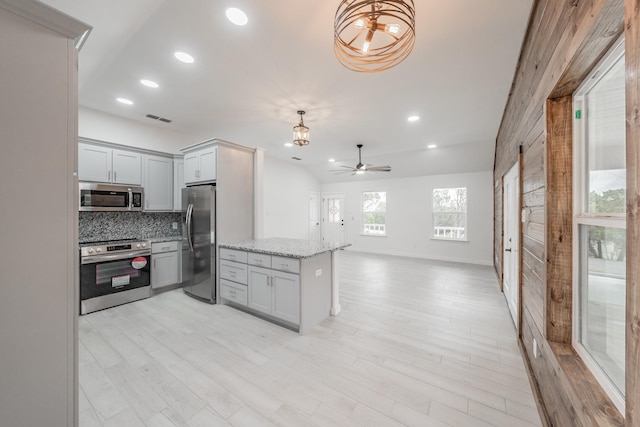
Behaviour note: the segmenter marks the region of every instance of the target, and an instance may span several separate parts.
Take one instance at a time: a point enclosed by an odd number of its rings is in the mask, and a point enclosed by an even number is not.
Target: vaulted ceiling
[[[371,174],[373,178],[414,176],[492,170],[496,136],[509,92],[533,0],[415,0],[416,20],[416,40],[414,50],[406,60],[390,70],[364,75],[347,69],[336,60],[333,51],[333,24],[339,0],[81,0],[41,0],[50,5],[93,26],[93,31],[80,53],[79,102],[82,107],[177,131],[193,137],[193,142],[215,137],[245,145],[265,148],[268,155],[304,166],[323,183],[368,177],[332,174],[337,165],[356,165],[358,143],[363,144],[363,163],[392,166],[392,172]],[[306,110],[304,121],[311,131],[309,147],[285,147],[299,118],[296,110]],[[225,18],[225,9],[238,6],[250,18],[247,26],[235,26]],[[172,54],[178,50],[188,51],[196,60],[192,65],[178,62]],[[149,89],[138,82],[144,78],[160,83],[157,89]],[[168,118],[171,124],[148,119],[147,114]],[[124,97],[134,100],[134,105],[121,105],[115,98]],[[418,122],[407,122],[409,115],[421,116]]]

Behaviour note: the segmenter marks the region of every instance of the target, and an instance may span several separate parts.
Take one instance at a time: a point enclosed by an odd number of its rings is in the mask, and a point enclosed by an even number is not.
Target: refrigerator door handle
[[[186,217],[186,228],[187,238],[189,245],[190,251],[193,252],[194,250],[192,238],[192,218],[193,204],[189,204],[187,208]]]

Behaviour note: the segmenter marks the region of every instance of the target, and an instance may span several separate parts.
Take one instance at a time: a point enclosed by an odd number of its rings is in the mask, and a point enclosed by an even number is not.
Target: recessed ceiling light
[[[228,8],[226,11],[226,15],[229,21],[236,25],[241,26],[245,26],[248,22],[248,18],[246,14],[241,10],[237,8]]]
[[[283,144],[287,147],[292,147],[293,145],[293,143],[289,142]]]
[[[192,63],[194,62],[194,58],[189,54],[185,52],[179,51],[178,51],[174,53],[174,56],[180,61],[186,63]]]
[[[420,118],[419,116],[415,115],[408,117],[407,121],[408,120],[410,122],[414,122],[419,120]]]
[[[117,101],[123,104],[129,105],[133,105],[133,101],[130,100],[126,98],[119,97],[118,96]]]
[[[335,159],[333,158],[331,158],[327,160],[330,162],[335,162]]]
[[[153,88],[157,88],[159,87],[158,83],[155,82],[150,80],[145,79],[141,79],[140,82],[142,84],[148,87]]]
[[[432,149],[437,147],[438,146],[434,144],[430,144],[426,147],[429,149]]]

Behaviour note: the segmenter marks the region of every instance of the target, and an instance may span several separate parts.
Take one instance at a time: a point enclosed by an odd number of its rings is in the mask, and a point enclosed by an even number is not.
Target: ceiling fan
[[[359,174],[363,174],[366,172],[391,172],[391,166],[375,166],[368,164],[363,164],[361,160],[361,149],[363,146],[363,144],[357,144],[357,146],[359,153],[358,163],[355,167],[349,166],[340,165],[340,167],[349,169],[347,170],[343,170],[341,169],[332,171],[336,173],[334,174],[345,173]]]

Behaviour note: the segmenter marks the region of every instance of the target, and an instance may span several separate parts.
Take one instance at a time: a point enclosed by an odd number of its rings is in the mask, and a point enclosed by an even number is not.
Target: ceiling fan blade
[[[391,167],[389,166],[375,166],[367,168],[367,171],[382,172],[389,172],[391,171]]]
[[[350,173],[354,171],[352,170],[332,170],[332,171],[334,175],[341,174]]]
[[[353,169],[353,168],[352,166],[338,165],[339,167]]]

